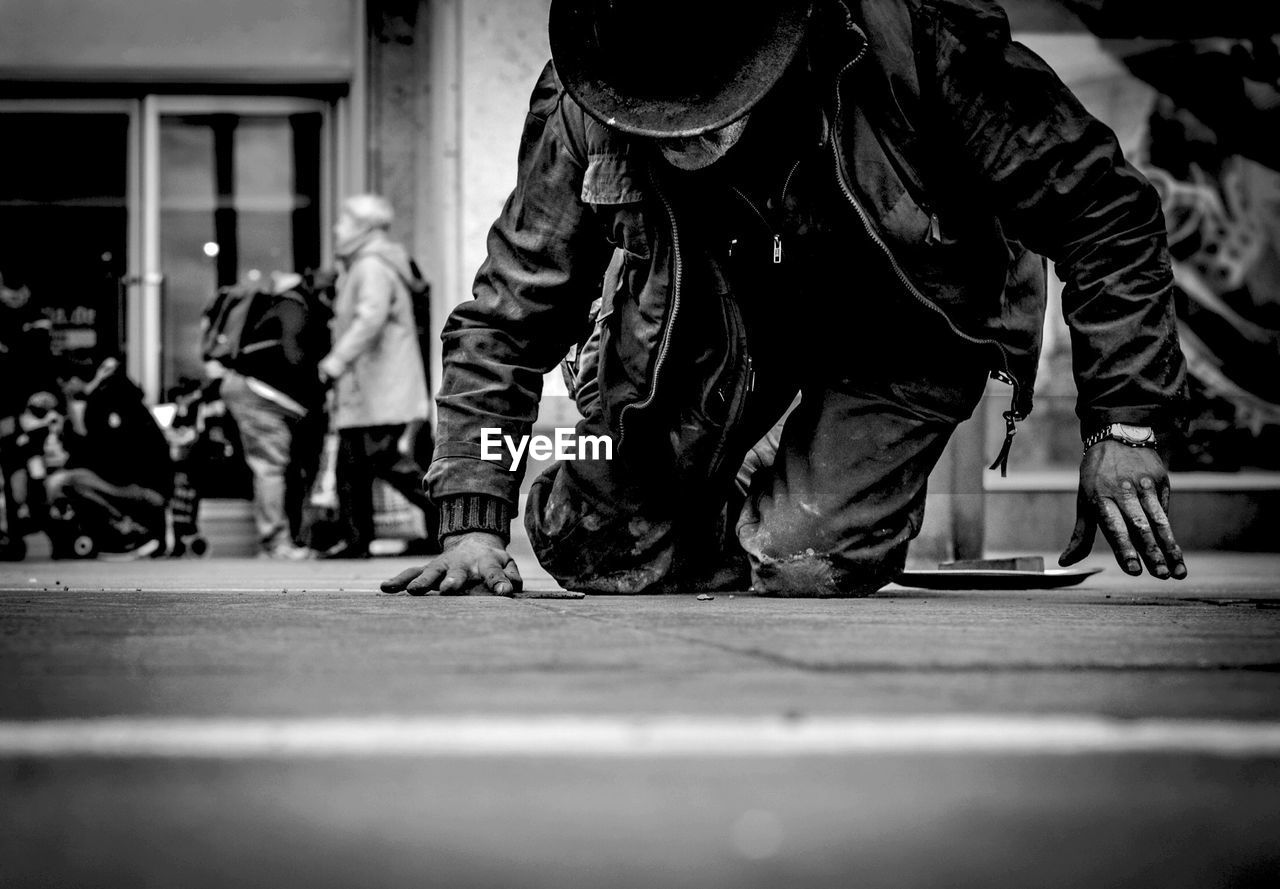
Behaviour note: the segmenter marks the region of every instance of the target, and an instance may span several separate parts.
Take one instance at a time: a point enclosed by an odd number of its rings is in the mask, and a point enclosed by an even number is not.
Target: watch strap
[[[1130,447],[1141,448],[1156,448],[1156,437],[1152,436],[1142,441],[1135,441],[1124,437],[1113,431],[1116,424],[1108,424],[1085,438],[1083,444],[1083,452],[1087,452],[1091,448],[1105,440],[1110,440]]]

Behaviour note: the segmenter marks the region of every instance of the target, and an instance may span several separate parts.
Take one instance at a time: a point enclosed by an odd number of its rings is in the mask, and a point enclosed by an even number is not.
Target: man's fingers
[[[420,574],[423,569],[415,567],[407,569],[380,584],[380,590],[384,593],[398,593],[404,591],[412,581]]]
[[[460,593],[469,585],[471,578],[470,572],[465,568],[455,567],[449,569],[439,587],[440,593]]]
[[[1091,553],[1097,526],[1090,512],[1088,504],[1083,504],[1078,508],[1076,522],[1070,539],[1065,549],[1059,558],[1059,564],[1064,567],[1077,563]]]
[[[1132,545],[1136,547],[1147,569],[1153,576],[1163,579],[1168,577],[1169,572],[1163,552],[1156,538],[1142,504],[1132,484],[1127,481],[1122,484],[1123,493],[1119,504],[1130,530],[1130,538]]]
[[[1168,489],[1167,484],[1159,492],[1153,479],[1143,478],[1139,486],[1139,497],[1160,547],[1165,555],[1170,575],[1176,579],[1183,579],[1187,573],[1182,552],[1176,541],[1167,515]]]
[[[1137,553],[1130,540],[1128,527],[1121,509],[1114,501],[1106,498],[1101,498],[1095,503],[1102,530],[1116,557],[1118,566],[1129,575],[1142,575],[1142,566]]]
[[[487,563],[482,570],[484,581],[489,590],[498,595],[512,595],[515,591],[511,582],[496,559]]]
[[[411,595],[422,595],[431,590],[436,589],[436,585],[445,571],[445,566],[438,560],[433,560],[422,568],[418,577],[409,583],[407,590]]]
[[[419,596],[430,590],[438,590],[441,595],[465,595],[478,585],[483,584],[487,591],[498,595],[511,596],[523,587],[519,572],[510,556],[503,549],[481,541],[479,545],[464,540],[460,545],[451,548],[419,569],[409,569],[380,585],[384,593],[404,590]]]
[[[514,591],[519,593],[523,588],[523,580],[516,563],[514,559],[508,558],[507,562],[503,568],[503,572],[511,583]]]

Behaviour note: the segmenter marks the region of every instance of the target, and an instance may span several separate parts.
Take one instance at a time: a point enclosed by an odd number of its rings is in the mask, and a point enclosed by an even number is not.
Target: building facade
[[[468,289],[467,272],[479,265],[484,232],[514,180],[514,159],[528,88],[546,58],[545,2],[435,2],[428,0],[67,0],[38,4],[8,0],[0,5],[0,275],[8,287],[26,287],[55,325],[54,352],[70,360],[94,360],[116,353],[153,402],[200,373],[198,326],[201,311],[218,285],[332,263],[329,231],[342,196],[372,189],[387,194],[397,209],[396,235],[408,244],[434,284],[436,325]]]

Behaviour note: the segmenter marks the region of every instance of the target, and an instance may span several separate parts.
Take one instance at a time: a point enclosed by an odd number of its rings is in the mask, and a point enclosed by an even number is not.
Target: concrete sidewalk
[[[372,590],[409,561],[286,564],[234,560],[19,564],[0,567],[0,748],[34,725],[71,744],[71,754],[17,744],[0,757],[0,884],[135,886],[762,886],[1272,886],[1280,879],[1280,740],[1280,685],[1280,556],[1194,554],[1185,583],[1125,579],[1114,566],[1078,587],[1040,592],[934,592],[893,588],[867,600],[776,600],[742,596],[555,599],[383,596]],[[549,731],[584,725],[571,754],[540,747]],[[489,753],[450,751],[449,737],[474,737]],[[836,743],[819,753],[805,739],[829,729]],[[102,726],[115,726],[124,747],[99,746]],[[1245,751],[1232,741],[1264,739]]]
[[[1113,566],[1077,588],[1018,592],[935,592],[894,588],[865,600],[783,600],[721,595],[708,602],[685,596],[566,600],[385,596],[375,592],[378,581],[413,562],[400,560],[287,564],[246,560],[45,563],[7,566],[0,575],[7,645],[0,659],[0,713],[13,717],[134,714],[281,715],[416,713],[874,713],[1084,713],[1117,716],[1280,717],[1280,556],[1201,555],[1190,558],[1192,579],[1181,583],[1126,578]],[[554,589],[546,580],[529,583],[531,588]]]

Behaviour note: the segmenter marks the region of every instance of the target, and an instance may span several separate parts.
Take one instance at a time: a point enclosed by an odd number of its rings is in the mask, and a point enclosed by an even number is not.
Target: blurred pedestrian
[[[241,335],[241,343],[232,366],[223,368],[221,395],[240,432],[246,459],[254,476],[254,514],[260,557],[291,560],[309,559],[313,552],[300,544],[302,487],[307,482],[289,471],[297,455],[298,438],[309,428],[309,420],[323,412],[323,387],[317,377],[316,366],[321,356],[313,344],[313,299],[307,292],[302,275],[291,273],[273,273]]]
[[[406,251],[388,236],[394,213],[389,203],[378,195],[360,195],[347,199],[335,228],[336,251],[344,267],[334,305],[333,348],[320,364],[320,379],[334,385],[334,424],[339,434],[338,486],[344,539],[325,554],[334,558],[365,558],[374,533],[372,487],[375,479],[383,478],[425,514],[430,545],[435,546],[436,512],[421,488],[424,472],[414,457],[415,435],[429,416],[428,391],[412,305],[411,284],[416,280]]]

